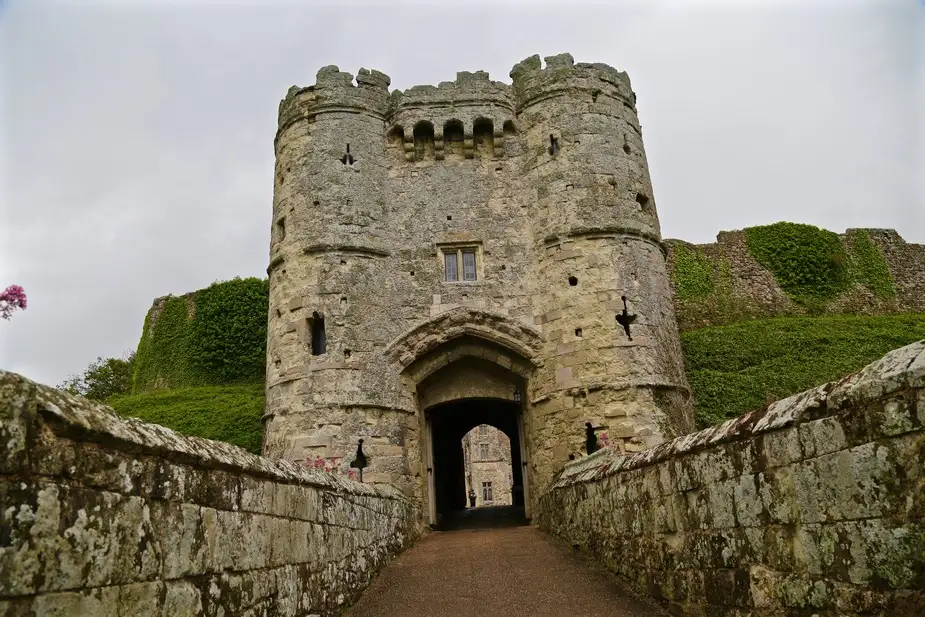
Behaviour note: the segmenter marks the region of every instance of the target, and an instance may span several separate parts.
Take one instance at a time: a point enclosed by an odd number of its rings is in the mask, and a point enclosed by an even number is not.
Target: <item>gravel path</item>
[[[534,527],[521,526],[499,529],[435,532],[428,534],[381,572],[354,607],[347,613],[348,617],[660,617],[666,615],[653,605],[629,596],[610,574],[550,538]]]

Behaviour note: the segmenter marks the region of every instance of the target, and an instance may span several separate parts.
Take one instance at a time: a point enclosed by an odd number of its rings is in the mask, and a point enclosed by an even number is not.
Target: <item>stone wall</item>
[[[541,527],[591,555],[640,589],[658,598],[674,615],[776,616],[920,616],[925,603],[925,345],[924,341],[899,349],[850,376],[791,397],[725,423],[626,457],[607,449],[567,466],[551,490],[541,497],[537,519]]]
[[[780,288],[773,274],[756,261],[748,249],[744,230],[718,232],[716,243],[697,245],[675,239],[666,239],[667,259],[674,297],[674,304],[680,329],[685,330],[763,317],[807,315],[807,309],[797,304]],[[893,229],[849,229],[841,236],[846,245],[853,234],[866,233],[883,255],[891,275],[896,296],[881,300],[863,286],[857,283],[825,305],[824,314],[871,314],[878,315],[909,312],[925,312],[925,245],[908,243]],[[713,268],[715,290],[701,298],[684,298],[678,292],[675,274],[679,248],[695,252]]]
[[[0,615],[126,617],[336,615],[356,597],[383,563],[417,537],[419,514],[416,508],[390,487],[364,485],[283,461],[269,461],[223,443],[183,436],[163,427],[118,417],[108,408],[31,382],[15,374],[0,372],[0,439],[6,448],[0,453]]]

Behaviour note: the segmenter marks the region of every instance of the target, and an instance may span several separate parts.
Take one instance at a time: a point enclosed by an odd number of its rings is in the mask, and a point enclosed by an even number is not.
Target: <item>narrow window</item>
[[[489,443],[480,443],[480,460],[489,460]]]
[[[483,502],[492,502],[493,500],[492,481],[483,481],[482,484]]]
[[[348,142],[346,145],[346,153],[341,159],[342,164],[352,166],[355,161],[355,159],[350,152],[350,145]]]
[[[286,233],[285,221],[285,217],[281,217],[277,222],[277,241],[281,241],[285,239]]]
[[[310,320],[311,330],[311,351],[312,355],[320,355],[326,353],[326,338],[324,322],[324,318],[314,311],[313,316]]]
[[[463,280],[468,281],[476,281],[476,258],[475,251],[467,250],[462,251],[463,267]]]
[[[458,281],[458,273],[457,252],[444,252],[445,270],[445,280],[453,282]]]
[[[479,428],[479,434],[482,435],[487,435],[488,433],[488,425],[480,425]]]
[[[550,134],[550,144],[549,151],[550,155],[554,156],[558,153],[559,149],[558,139],[554,135]]]

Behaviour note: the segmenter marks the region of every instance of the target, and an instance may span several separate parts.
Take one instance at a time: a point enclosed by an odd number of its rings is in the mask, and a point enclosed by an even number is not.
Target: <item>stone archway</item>
[[[526,410],[530,381],[537,365],[535,361],[542,337],[536,329],[506,316],[476,309],[458,308],[441,314],[406,333],[385,350],[399,366],[402,384],[408,400],[412,401],[422,438],[417,454],[420,458],[419,494],[427,507],[427,521],[436,526],[441,511],[464,504],[462,477],[452,477],[460,459],[457,449],[464,434],[479,424],[488,424],[502,430],[511,441],[514,480],[519,500],[529,517],[529,466],[532,423]]]

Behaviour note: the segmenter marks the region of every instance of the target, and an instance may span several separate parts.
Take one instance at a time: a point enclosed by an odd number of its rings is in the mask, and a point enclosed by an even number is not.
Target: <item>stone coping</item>
[[[835,414],[847,408],[857,409],[884,396],[905,388],[925,388],[925,339],[894,350],[858,371],[839,380],[816,387],[777,401],[764,408],[755,410],[712,427],[674,439],[644,451],[623,455],[611,447],[607,447],[577,461],[568,463],[553,484],[551,489],[592,481],[621,472],[646,467],[676,456],[702,450],[719,444],[743,440],[752,436],[777,430],[796,424]]]
[[[29,380],[15,373],[0,370],[0,434],[7,438],[15,428],[9,424],[5,431],[3,425],[19,416],[29,424],[33,424],[35,419],[45,423],[56,435],[80,441],[101,443],[118,450],[162,457],[177,463],[184,463],[206,468],[234,471],[283,483],[304,485],[365,496],[407,500],[395,487],[383,484],[366,484],[309,468],[287,460],[271,459],[255,455],[228,443],[184,435],[166,427],[119,415],[110,407]],[[30,399],[34,399],[35,406],[30,409]]]

